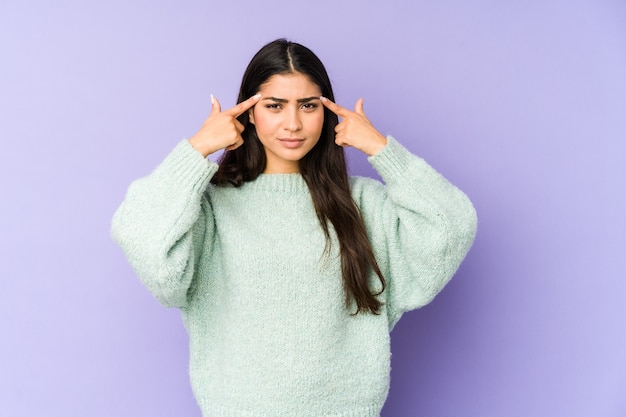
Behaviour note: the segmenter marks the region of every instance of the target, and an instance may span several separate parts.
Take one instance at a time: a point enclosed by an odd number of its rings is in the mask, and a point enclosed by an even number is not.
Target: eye
[[[269,103],[265,105],[266,108],[272,110],[279,110],[281,107],[282,106],[278,103]]]
[[[306,111],[312,111],[316,109],[319,105],[316,103],[304,103],[302,106],[302,108]]]

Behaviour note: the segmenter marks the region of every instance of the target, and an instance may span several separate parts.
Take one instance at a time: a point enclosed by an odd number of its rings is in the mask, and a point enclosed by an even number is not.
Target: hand
[[[336,144],[340,146],[351,146],[371,156],[381,151],[387,143],[387,139],[375,128],[367,118],[363,109],[363,100],[361,97],[355,105],[355,110],[351,111],[339,105],[322,96],[321,100],[324,106],[343,119],[335,128],[336,135],[335,140]]]
[[[222,112],[220,104],[216,98],[211,97],[212,105],[212,109],[210,115],[205,121],[200,129],[188,142],[205,157],[222,149],[231,150],[236,149],[244,143],[241,134],[245,128],[236,118],[251,108],[257,103],[261,96],[257,94],[227,110]]]

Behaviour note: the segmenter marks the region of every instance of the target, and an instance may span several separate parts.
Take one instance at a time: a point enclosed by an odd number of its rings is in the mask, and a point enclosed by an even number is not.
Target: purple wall
[[[110,219],[130,181],[149,172],[180,139],[194,133],[210,110],[209,93],[216,95],[225,107],[233,104],[244,67],[260,45],[282,35],[310,46],[327,65],[340,103],[349,107],[362,95],[367,113],[381,131],[391,133],[469,193],[479,213],[479,231],[475,245],[456,277],[431,306],[406,315],[394,331],[392,387],[384,417],[442,416],[526,416],[626,417],[626,270],[624,258],[626,243],[626,97],[626,3],[616,0],[495,1],[425,0],[410,2],[322,1],[312,2],[167,2],[118,0],[105,2],[33,1],[0,3],[0,210],[0,416],[199,416],[187,378],[187,340],[178,312],[161,308],[139,282],[108,234]],[[353,173],[374,175],[363,156],[350,151]]]

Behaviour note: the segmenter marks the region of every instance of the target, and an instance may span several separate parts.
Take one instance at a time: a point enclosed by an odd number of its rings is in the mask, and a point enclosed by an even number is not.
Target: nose
[[[298,109],[291,108],[285,112],[284,127],[287,131],[294,132],[300,130],[302,126]]]

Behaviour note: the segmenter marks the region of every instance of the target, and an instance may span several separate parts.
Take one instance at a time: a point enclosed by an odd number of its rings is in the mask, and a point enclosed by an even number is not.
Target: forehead
[[[288,99],[291,98],[295,99],[304,97],[317,96],[321,95],[321,89],[306,76],[300,73],[291,73],[287,74],[278,74],[271,77],[259,88],[262,95],[284,98]]]

